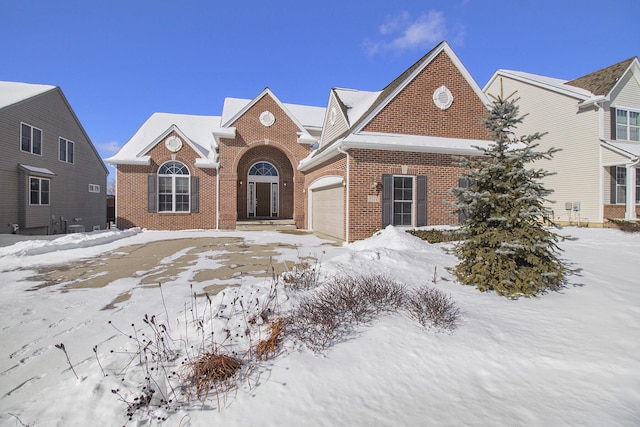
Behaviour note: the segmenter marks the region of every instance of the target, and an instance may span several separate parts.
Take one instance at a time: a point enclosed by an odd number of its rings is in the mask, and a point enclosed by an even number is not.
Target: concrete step
[[[236,223],[236,230],[241,231],[255,231],[268,230],[277,231],[296,230],[295,220],[289,219],[266,219],[262,220],[256,219],[252,219],[248,220],[238,220]]]

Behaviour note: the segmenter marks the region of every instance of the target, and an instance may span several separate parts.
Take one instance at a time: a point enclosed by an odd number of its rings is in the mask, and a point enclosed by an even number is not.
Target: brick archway
[[[248,176],[250,168],[258,162],[266,162],[272,165],[277,169],[278,175],[277,183],[278,191],[278,198],[277,219],[293,219],[294,211],[294,172],[292,164],[286,154],[274,146],[261,145],[252,148],[243,154],[238,163],[236,172],[237,180],[237,218],[240,220],[250,218],[248,198],[250,197]]]

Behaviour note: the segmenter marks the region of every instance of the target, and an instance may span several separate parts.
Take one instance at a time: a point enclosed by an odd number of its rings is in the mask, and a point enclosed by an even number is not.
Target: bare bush
[[[294,265],[290,270],[282,274],[281,277],[285,286],[295,290],[306,290],[316,288],[320,283],[320,259],[313,257],[306,259],[302,259],[299,255],[299,262]]]
[[[411,318],[417,321],[425,327],[432,327],[443,330],[451,331],[455,328],[460,315],[460,312],[451,298],[439,289],[426,287],[413,292],[407,299],[405,304],[405,308]]]
[[[362,276],[360,277],[344,277],[336,278],[323,289],[308,297],[304,297],[288,318],[288,325],[292,335],[315,351],[322,350],[336,342],[338,338],[348,335],[355,325],[365,323],[371,320],[374,316],[383,312],[392,312],[401,307],[405,299],[406,292],[405,287],[383,276]]]

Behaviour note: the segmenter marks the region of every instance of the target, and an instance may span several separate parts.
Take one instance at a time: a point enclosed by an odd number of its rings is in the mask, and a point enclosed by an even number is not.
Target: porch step
[[[238,220],[236,223],[236,231],[260,231],[264,230],[273,231],[277,231],[296,230],[295,220],[289,219],[282,219],[280,220],[269,219],[265,220]]]

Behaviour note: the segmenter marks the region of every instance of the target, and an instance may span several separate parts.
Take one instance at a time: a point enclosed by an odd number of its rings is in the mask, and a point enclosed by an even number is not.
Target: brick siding
[[[177,153],[171,153],[165,146],[163,140],[150,150],[148,154],[151,158],[150,166],[130,165],[118,165],[116,172],[117,176],[117,226],[122,229],[133,227],[140,227],[159,230],[201,229],[214,229],[216,225],[215,189],[216,183],[216,170],[199,168],[194,166],[195,159],[199,157],[195,151],[184,141],[182,149]],[[190,175],[199,177],[199,213],[156,213],[148,212],[147,187],[147,177],[151,174],[156,174],[161,164],[171,160],[183,162],[189,169]],[[176,133],[172,132],[169,136],[179,137]]]

